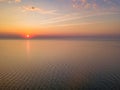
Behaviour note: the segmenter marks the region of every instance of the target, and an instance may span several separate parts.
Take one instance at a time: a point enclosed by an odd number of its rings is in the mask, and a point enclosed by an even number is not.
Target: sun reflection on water
[[[30,41],[28,39],[26,42],[26,49],[27,57],[29,60],[30,52]]]

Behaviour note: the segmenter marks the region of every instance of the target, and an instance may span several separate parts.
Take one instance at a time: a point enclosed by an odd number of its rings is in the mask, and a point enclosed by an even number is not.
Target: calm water
[[[120,41],[100,41],[74,40],[0,40],[0,90],[38,90],[42,89],[47,90],[60,90],[64,90],[91,89],[103,89],[101,88],[108,89],[115,89],[113,90],[119,89],[120,81]]]

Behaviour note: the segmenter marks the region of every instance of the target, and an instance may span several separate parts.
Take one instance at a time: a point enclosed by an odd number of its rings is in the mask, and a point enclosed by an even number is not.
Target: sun
[[[31,36],[28,34],[25,36],[28,38]]]

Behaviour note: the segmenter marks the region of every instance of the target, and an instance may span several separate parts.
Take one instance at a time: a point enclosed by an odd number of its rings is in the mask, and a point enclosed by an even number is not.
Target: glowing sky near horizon
[[[27,34],[81,34],[93,35],[100,34],[111,34],[109,35],[114,34],[112,35],[120,34],[120,0],[0,0],[0,33],[8,33]]]

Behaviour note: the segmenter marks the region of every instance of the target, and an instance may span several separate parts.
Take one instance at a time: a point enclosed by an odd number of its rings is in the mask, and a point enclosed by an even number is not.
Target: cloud
[[[7,1],[5,0],[0,0],[0,2]]]
[[[0,0],[0,2],[3,2],[8,0]]]
[[[91,10],[96,9],[113,9],[111,8],[117,9],[120,5],[120,1],[118,0],[72,0],[73,4],[74,9],[75,8],[78,8],[84,10],[82,9],[86,10],[91,9]]]
[[[43,14],[55,14],[56,10],[45,10],[45,9],[33,6],[23,6],[22,8],[24,12],[28,11],[31,12],[35,12]]]
[[[75,24],[71,24],[72,23],[71,21],[79,20],[79,21],[86,18],[90,18],[100,16],[111,15],[120,14],[120,13],[112,12],[100,12],[96,13],[92,12],[94,13],[88,13],[82,14],[78,13],[74,13],[62,15],[60,15],[56,17],[51,18],[46,20],[42,20],[41,23],[38,23],[43,25],[50,24],[48,25],[52,24],[50,25],[54,24],[54,26],[57,22],[58,25],[64,25],[65,23],[66,21],[68,26],[70,24],[72,25],[78,24],[77,25],[81,24],[81,21],[80,23],[76,22],[76,23],[73,22]],[[86,24],[84,23],[88,24],[90,24],[93,23],[91,24],[96,23],[101,23],[101,21],[99,22],[100,21],[95,22],[92,21],[90,22],[85,23],[87,22],[83,23]]]
[[[15,0],[15,2],[21,2],[21,0]]]
[[[92,8],[96,9],[98,6],[94,0],[90,0],[92,1],[89,0],[89,3],[87,0],[72,0],[73,4],[74,9],[75,8],[88,9]]]
[[[0,0],[0,2],[9,2],[9,3],[13,2],[18,3],[22,1],[20,0]]]

